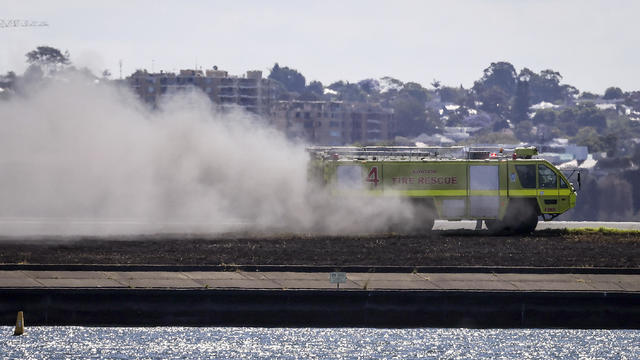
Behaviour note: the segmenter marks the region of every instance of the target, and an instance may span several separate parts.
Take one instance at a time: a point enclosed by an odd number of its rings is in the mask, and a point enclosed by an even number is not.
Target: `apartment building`
[[[223,109],[240,106],[249,111],[262,115],[268,115],[275,100],[275,87],[273,81],[262,77],[262,71],[248,71],[244,77],[229,76],[228,72],[219,70],[215,67],[207,71],[186,69],[176,73],[163,72],[157,73],[149,73],[145,70],[138,70],[127,78],[128,83],[141,98],[149,104],[156,105],[161,97],[181,92],[195,91],[198,89],[208,96],[212,102],[220,105]]]
[[[392,109],[386,109],[377,104],[346,103],[341,101],[280,101],[275,106],[272,114],[275,127],[286,133],[288,137],[301,139],[311,144],[328,145],[340,145],[357,143],[364,144],[374,144],[391,140],[394,134],[395,128]]]

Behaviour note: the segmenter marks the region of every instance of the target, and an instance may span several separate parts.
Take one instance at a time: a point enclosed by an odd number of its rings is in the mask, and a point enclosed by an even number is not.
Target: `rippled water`
[[[302,328],[189,328],[167,327],[147,328],[29,327],[24,336],[12,337],[13,327],[1,327],[0,359],[165,359],[169,358],[190,359],[284,359],[307,358],[357,359],[361,358],[506,359],[640,359],[640,330],[559,330],[537,329],[381,329],[359,328],[337,329]]]

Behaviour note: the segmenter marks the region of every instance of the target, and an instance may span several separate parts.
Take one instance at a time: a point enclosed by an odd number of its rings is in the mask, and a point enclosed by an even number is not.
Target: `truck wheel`
[[[488,230],[491,234],[500,234],[504,232],[505,230],[505,225],[503,221],[495,219],[485,219],[484,222]]]
[[[530,206],[521,210],[518,217],[519,219],[518,223],[515,227],[514,232],[518,234],[528,234],[534,231],[537,225],[538,221],[538,215],[536,210]]]
[[[527,234],[534,231],[538,222],[538,217],[537,210],[530,202],[518,201],[514,201],[510,206],[505,217],[501,220],[495,219],[485,220],[485,224],[491,234]]]

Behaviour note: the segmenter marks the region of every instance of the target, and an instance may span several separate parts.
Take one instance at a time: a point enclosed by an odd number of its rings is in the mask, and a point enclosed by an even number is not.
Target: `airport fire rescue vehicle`
[[[380,146],[346,147],[317,147],[307,148],[311,156],[309,171],[310,178],[322,184],[333,194],[339,196],[397,196],[407,198],[419,212],[421,230],[431,230],[435,219],[458,220],[468,219],[483,220],[491,232],[527,233],[534,230],[540,217],[546,222],[574,207],[576,202],[576,191],[561,171],[546,160],[537,158],[537,149],[533,147],[519,147],[514,149],[467,147],[384,147]]]

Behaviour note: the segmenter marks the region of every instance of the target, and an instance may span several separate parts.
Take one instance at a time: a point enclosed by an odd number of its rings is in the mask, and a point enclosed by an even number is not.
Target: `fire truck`
[[[334,196],[391,196],[407,198],[418,213],[420,230],[431,230],[435,219],[484,221],[489,231],[496,233],[531,233],[535,228],[540,218],[548,222],[575,206],[577,194],[573,185],[562,172],[546,160],[537,158],[538,153],[536,147],[518,147],[513,149],[470,147],[422,147],[380,146],[344,147],[312,147],[307,149],[310,155],[309,178],[323,185]]]

